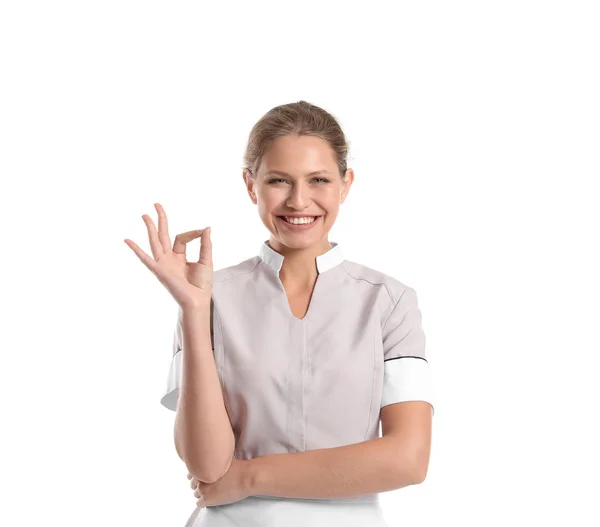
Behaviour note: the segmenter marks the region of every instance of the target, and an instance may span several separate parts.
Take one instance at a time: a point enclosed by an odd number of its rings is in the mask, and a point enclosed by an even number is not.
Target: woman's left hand
[[[236,502],[251,496],[247,482],[247,468],[250,460],[239,460],[234,458],[228,471],[219,479],[212,483],[205,483],[200,481],[188,472],[187,478],[191,480],[191,486],[194,491],[194,495],[197,499],[197,506],[201,507],[222,505]]]

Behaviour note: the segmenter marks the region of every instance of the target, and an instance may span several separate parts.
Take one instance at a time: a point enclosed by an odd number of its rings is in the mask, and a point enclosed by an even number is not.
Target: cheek
[[[326,198],[322,200],[322,205],[329,213],[334,214],[339,210],[340,204],[340,197],[339,193],[332,192],[327,195]]]
[[[268,218],[276,210],[276,206],[273,202],[259,198],[257,205],[259,209],[259,213],[262,218]]]
[[[326,224],[331,225],[336,219],[338,214],[338,210],[333,210],[329,209],[327,213],[325,220]]]
[[[281,201],[285,199],[285,195],[282,193],[278,193],[262,189],[262,191],[257,194],[257,201],[265,211],[268,211],[279,205]]]
[[[259,201],[258,208],[259,206],[259,216],[264,225],[270,226],[270,228],[275,228],[277,221],[273,214],[277,208],[274,205],[265,203]]]
[[[259,211],[260,216],[264,219],[273,222],[274,220],[273,215],[277,212],[288,208],[286,204],[287,197],[283,194],[277,196],[272,193],[267,196],[260,196],[258,203]]]

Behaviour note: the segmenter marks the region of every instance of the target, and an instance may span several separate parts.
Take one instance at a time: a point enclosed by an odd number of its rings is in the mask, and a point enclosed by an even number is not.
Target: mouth
[[[306,216],[309,218],[314,218],[314,220],[308,223],[298,223],[300,224],[291,223],[287,220],[285,216],[277,216],[277,219],[287,228],[294,230],[305,230],[309,229],[313,227],[318,223],[322,216]]]

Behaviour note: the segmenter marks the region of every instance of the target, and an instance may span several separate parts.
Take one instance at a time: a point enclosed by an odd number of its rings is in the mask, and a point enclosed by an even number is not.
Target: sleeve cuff
[[[434,413],[432,387],[428,362],[422,358],[412,357],[400,357],[384,361],[384,376],[381,408],[390,404],[408,401],[424,401],[429,403],[432,408],[432,417]]]

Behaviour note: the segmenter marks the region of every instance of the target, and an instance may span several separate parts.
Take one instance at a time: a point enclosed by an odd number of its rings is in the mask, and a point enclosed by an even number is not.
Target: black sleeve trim
[[[400,356],[398,357],[391,358],[389,359],[385,359],[384,362],[392,360],[400,359],[405,358],[416,358],[424,360],[426,362],[428,362],[426,358],[422,357],[414,356]]]

